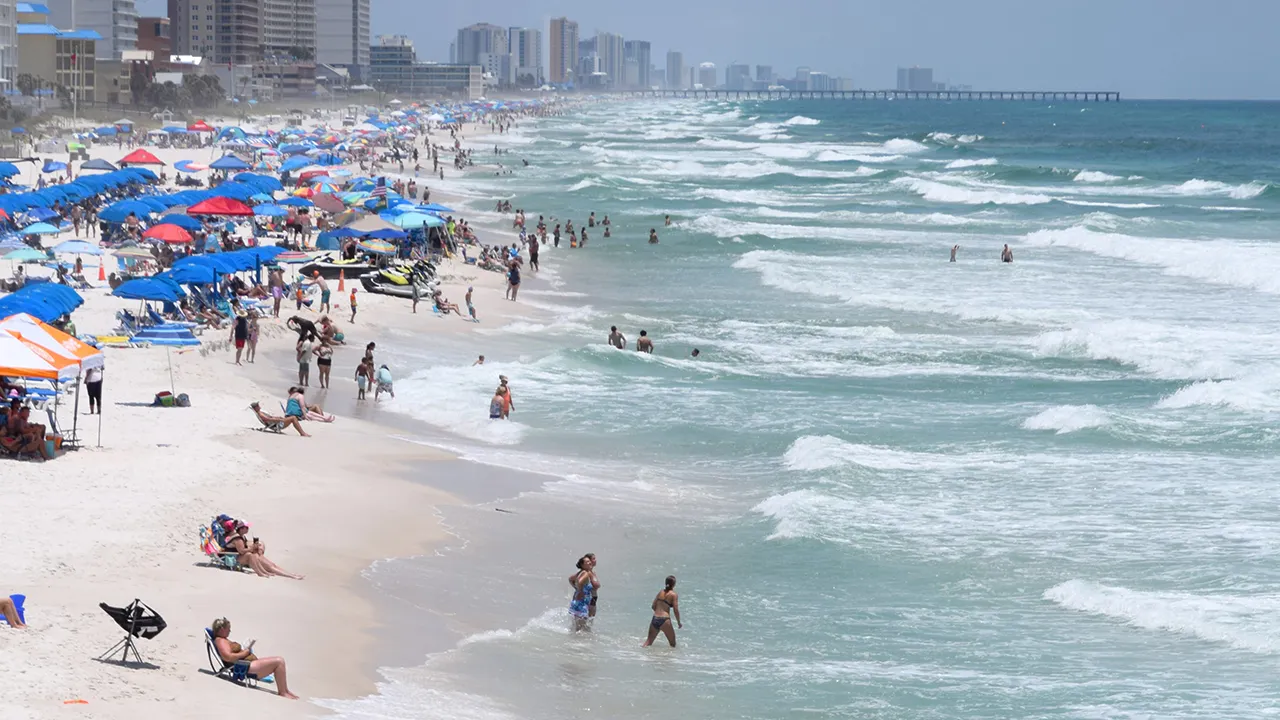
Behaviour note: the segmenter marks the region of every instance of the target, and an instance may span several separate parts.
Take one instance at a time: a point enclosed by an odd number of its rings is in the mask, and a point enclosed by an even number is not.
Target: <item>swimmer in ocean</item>
[[[952,246],[950,253],[950,262],[955,263],[957,260],[957,253],[959,249],[959,244]]]

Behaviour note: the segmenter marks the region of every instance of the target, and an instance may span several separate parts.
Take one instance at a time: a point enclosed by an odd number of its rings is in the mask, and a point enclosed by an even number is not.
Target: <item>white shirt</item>
[[[85,376],[85,382],[89,383],[96,382],[101,382],[103,377],[103,367],[96,367],[88,370]]]

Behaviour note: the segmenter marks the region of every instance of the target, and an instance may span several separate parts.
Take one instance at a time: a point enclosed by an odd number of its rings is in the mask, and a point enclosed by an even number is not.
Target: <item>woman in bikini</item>
[[[665,588],[657,594],[651,606],[654,613],[652,617],[647,639],[642,647],[650,647],[660,631],[664,633],[671,647],[676,647],[675,629],[672,624],[672,616],[674,616],[676,627],[682,628],[678,603],[678,595],[674,590],[676,583],[676,576],[667,576],[665,583]]]
[[[580,558],[576,565],[578,571],[568,577],[568,583],[577,590],[579,577],[585,572],[590,572],[593,588],[593,592],[589,604],[588,617],[592,619],[596,616],[600,585],[595,569],[597,562],[595,553],[589,553]]]
[[[574,632],[588,629],[594,601],[594,592],[599,586],[593,571],[594,560],[585,556],[579,562],[580,572],[573,578],[575,591],[569,607],[569,611],[573,618],[573,628]]]

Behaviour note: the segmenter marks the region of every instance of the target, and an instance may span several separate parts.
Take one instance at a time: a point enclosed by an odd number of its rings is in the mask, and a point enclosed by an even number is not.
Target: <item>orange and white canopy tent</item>
[[[103,366],[104,359],[101,351],[51,326],[28,314],[20,313],[11,316],[0,321],[0,332],[6,331],[57,356],[74,361],[85,370]]]
[[[79,361],[55,354],[35,343],[29,341],[9,332],[0,332],[0,376],[49,379],[57,381],[75,378],[80,372],[80,365]]]

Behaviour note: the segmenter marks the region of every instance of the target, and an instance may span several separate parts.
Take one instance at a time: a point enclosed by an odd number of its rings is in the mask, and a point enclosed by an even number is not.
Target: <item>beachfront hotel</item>
[[[413,97],[443,96],[464,98],[471,101],[484,95],[483,72],[479,65],[418,62],[413,41],[404,35],[378,36],[376,43],[371,46],[371,81],[374,87],[384,92],[404,94]]]
[[[100,60],[120,60],[124,52],[136,49],[138,14],[134,0],[47,0],[51,25],[74,30],[92,30],[102,38],[95,45],[96,58]]]
[[[564,17],[550,20],[550,59],[549,78],[552,83],[572,83],[579,61],[578,49],[579,39],[579,27],[577,23]]]

